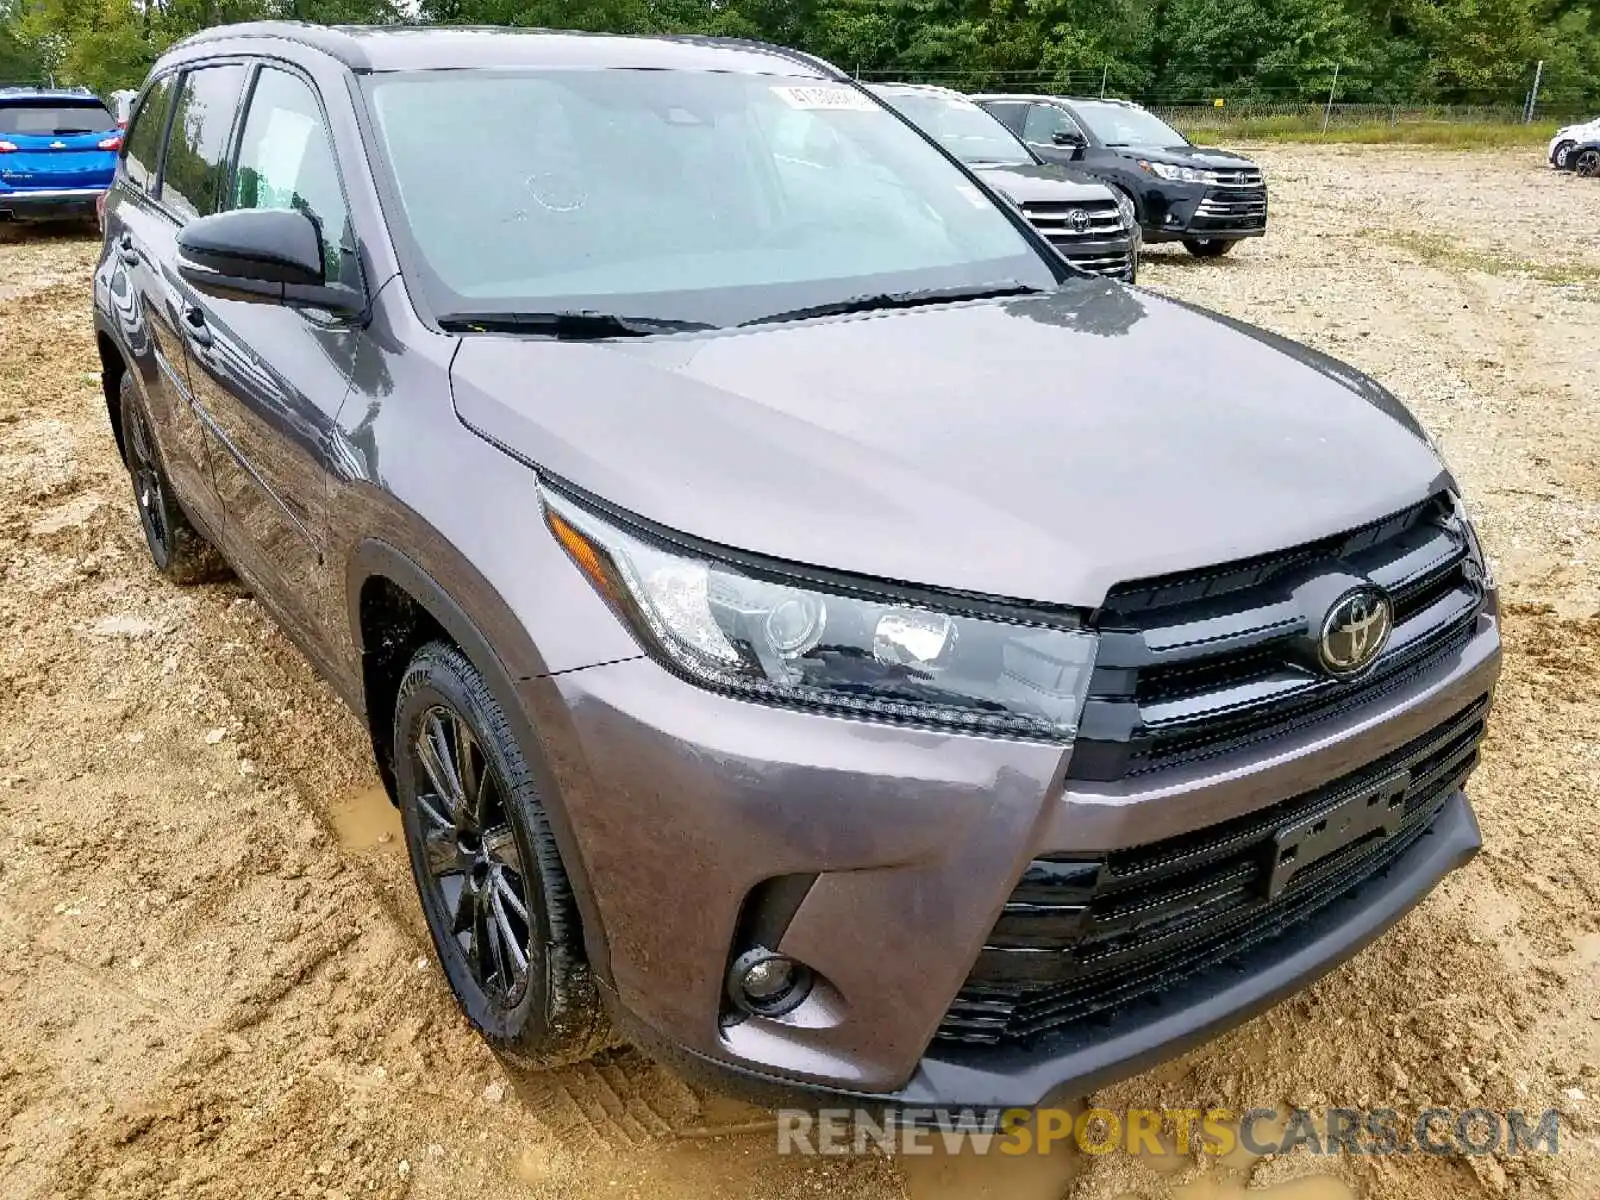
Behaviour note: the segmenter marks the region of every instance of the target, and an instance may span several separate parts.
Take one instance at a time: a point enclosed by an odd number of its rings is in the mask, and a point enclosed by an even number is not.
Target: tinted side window
[[[1062,131],[1081,134],[1081,130],[1067,113],[1054,105],[1036,104],[1030,106],[1023,133],[1024,140],[1032,144],[1048,146],[1053,144],[1053,134]]]
[[[305,212],[317,221],[322,240],[326,278],[331,282],[344,280],[344,244],[350,244],[347,213],[331,141],[320,106],[310,86],[299,77],[278,69],[263,68],[258,76],[245,121],[231,195],[223,207],[231,209],[287,209]]]
[[[207,215],[215,210],[219,182],[246,69],[238,64],[198,69],[186,74],[176,102],[162,176],[161,200],[185,216]]]
[[[1022,134],[1028,105],[1017,102],[985,101],[982,106],[1003,123],[1014,133]]]
[[[132,127],[127,136],[124,166],[126,176],[131,183],[147,191],[153,186],[157,171],[168,109],[175,80],[169,76],[155,82],[148,90],[133,119]]]

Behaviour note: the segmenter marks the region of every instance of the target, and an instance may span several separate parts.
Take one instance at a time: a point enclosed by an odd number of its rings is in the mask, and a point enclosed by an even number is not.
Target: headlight
[[[858,716],[940,726],[975,733],[999,733],[1066,741],[1074,736],[1092,668],[1096,640],[1069,615],[967,603],[960,598],[903,594],[889,585],[805,577],[775,568],[737,564],[598,514],[543,487],[545,522],[576,564],[633,629],[652,657],[692,683],[752,699]]]
[[[1487,591],[1497,587],[1492,568],[1464,498],[1459,493],[1451,492],[1450,496],[1455,512],[1463,527],[1468,540],[1469,552],[1468,561],[1479,574],[1481,584]]]
[[[1164,179],[1172,181],[1207,183],[1214,182],[1216,178],[1215,174],[1207,170],[1158,162],[1139,160],[1139,165],[1146,171]]]
[[[1135,207],[1133,201],[1123,191],[1115,190],[1114,195],[1118,209],[1123,221],[1125,228],[1131,231],[1137,228],[1137,220]]]

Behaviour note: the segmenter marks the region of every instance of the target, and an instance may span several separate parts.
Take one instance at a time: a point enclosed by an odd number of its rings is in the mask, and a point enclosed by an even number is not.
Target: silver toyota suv
[[[446,977],[475,1027],[526,1063],[568,1062],[621,1034],[763,1095],[839,1092],[905,1104],[1025,1105],[1082,1092],[1211,1034],[1308,982],[1376,936],[1480,845],[1466,797],[1501,656],[1494,591],[1453,479],[1419,426],[1385,389],[1347,366],[1269,333],[1070,267],[1013,205],[864,89],[816,58],[756,43],[457,29],[355,30],[272,23],[206,30],[166,51],[141,94],[108,201],[93,303],[108,411],[156,568],[184,583],[231,565],[362,720],[401,817],[423,913]]]

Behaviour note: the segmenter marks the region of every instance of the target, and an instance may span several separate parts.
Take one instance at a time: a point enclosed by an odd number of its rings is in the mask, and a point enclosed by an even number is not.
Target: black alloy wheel
[[[425,783],[416,798],[430,886],[437,904],[449,915],[449,931],[460,950],[472,978],[490,1000],[503,1009],[516,1007],[526,989],[534,949],[525,871],[507,810],[506,790],[462,716],[443,704],[427,708],[408,746],[416,779]]]
[[[528,753],[539,753],[538,738],[525,731],[520,737],[483,675],[456,646],[438,640],[418,648],[401,678],[394,703],[392,734],[394,781],[412,871],[431,938],[449,985],[467,1018],[502,1055],[525,1067],[552,1067],[580,1061],[610,1043],[610,1024],[586,954],[578,907]]]
[[[193,526],[175,497],[152,433],[147,410],[130,373],[124,373],[119,386],[119,402],[124,460],[129,473],[140,520],[151,559],[158,571],[175,583],[193,584],[225,576],[227,568],[219,553]]]

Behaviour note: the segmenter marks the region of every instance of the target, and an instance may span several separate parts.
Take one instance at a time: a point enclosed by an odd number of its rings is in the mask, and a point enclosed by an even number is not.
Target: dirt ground
[[[1420,413],[1466,485],[1506,597],[1507,671],[1474,797],[1488,849],[1387,937],[1307,993],[1179,1061],[1093,1098],[1108,1107],[1450,1106],[1562,1110],[1560,1155],[1500,1157],[1052,1158],[780,1159],[769,1116],[696,1091],[630,1050],[547,1076],[512,1077],[458,1018],[420,924],[394,817],[379,794],[362,731],[237,584],[174,590],[150,570],[101,402],[88,315],[91,239],[11,232],[0,245],[0,903],[0,1197],[449,1197],[477,1190],[503,1197],[907,1197],[911,1200],[1216,1200],[1248,1194],[1283,1200],[1434,1200],[1471,1194],[1590,1198],[1600,1195],[1600,630],[1600,184],[1550,174],[1534,152],[1471,154],[1411,150],[1278,148],[1259,151],[1273,186],[1272,234],[1222,261],[1202,262],[1164,248],[1149,254],[1144,283],[1313,343],[1379,376]]]

